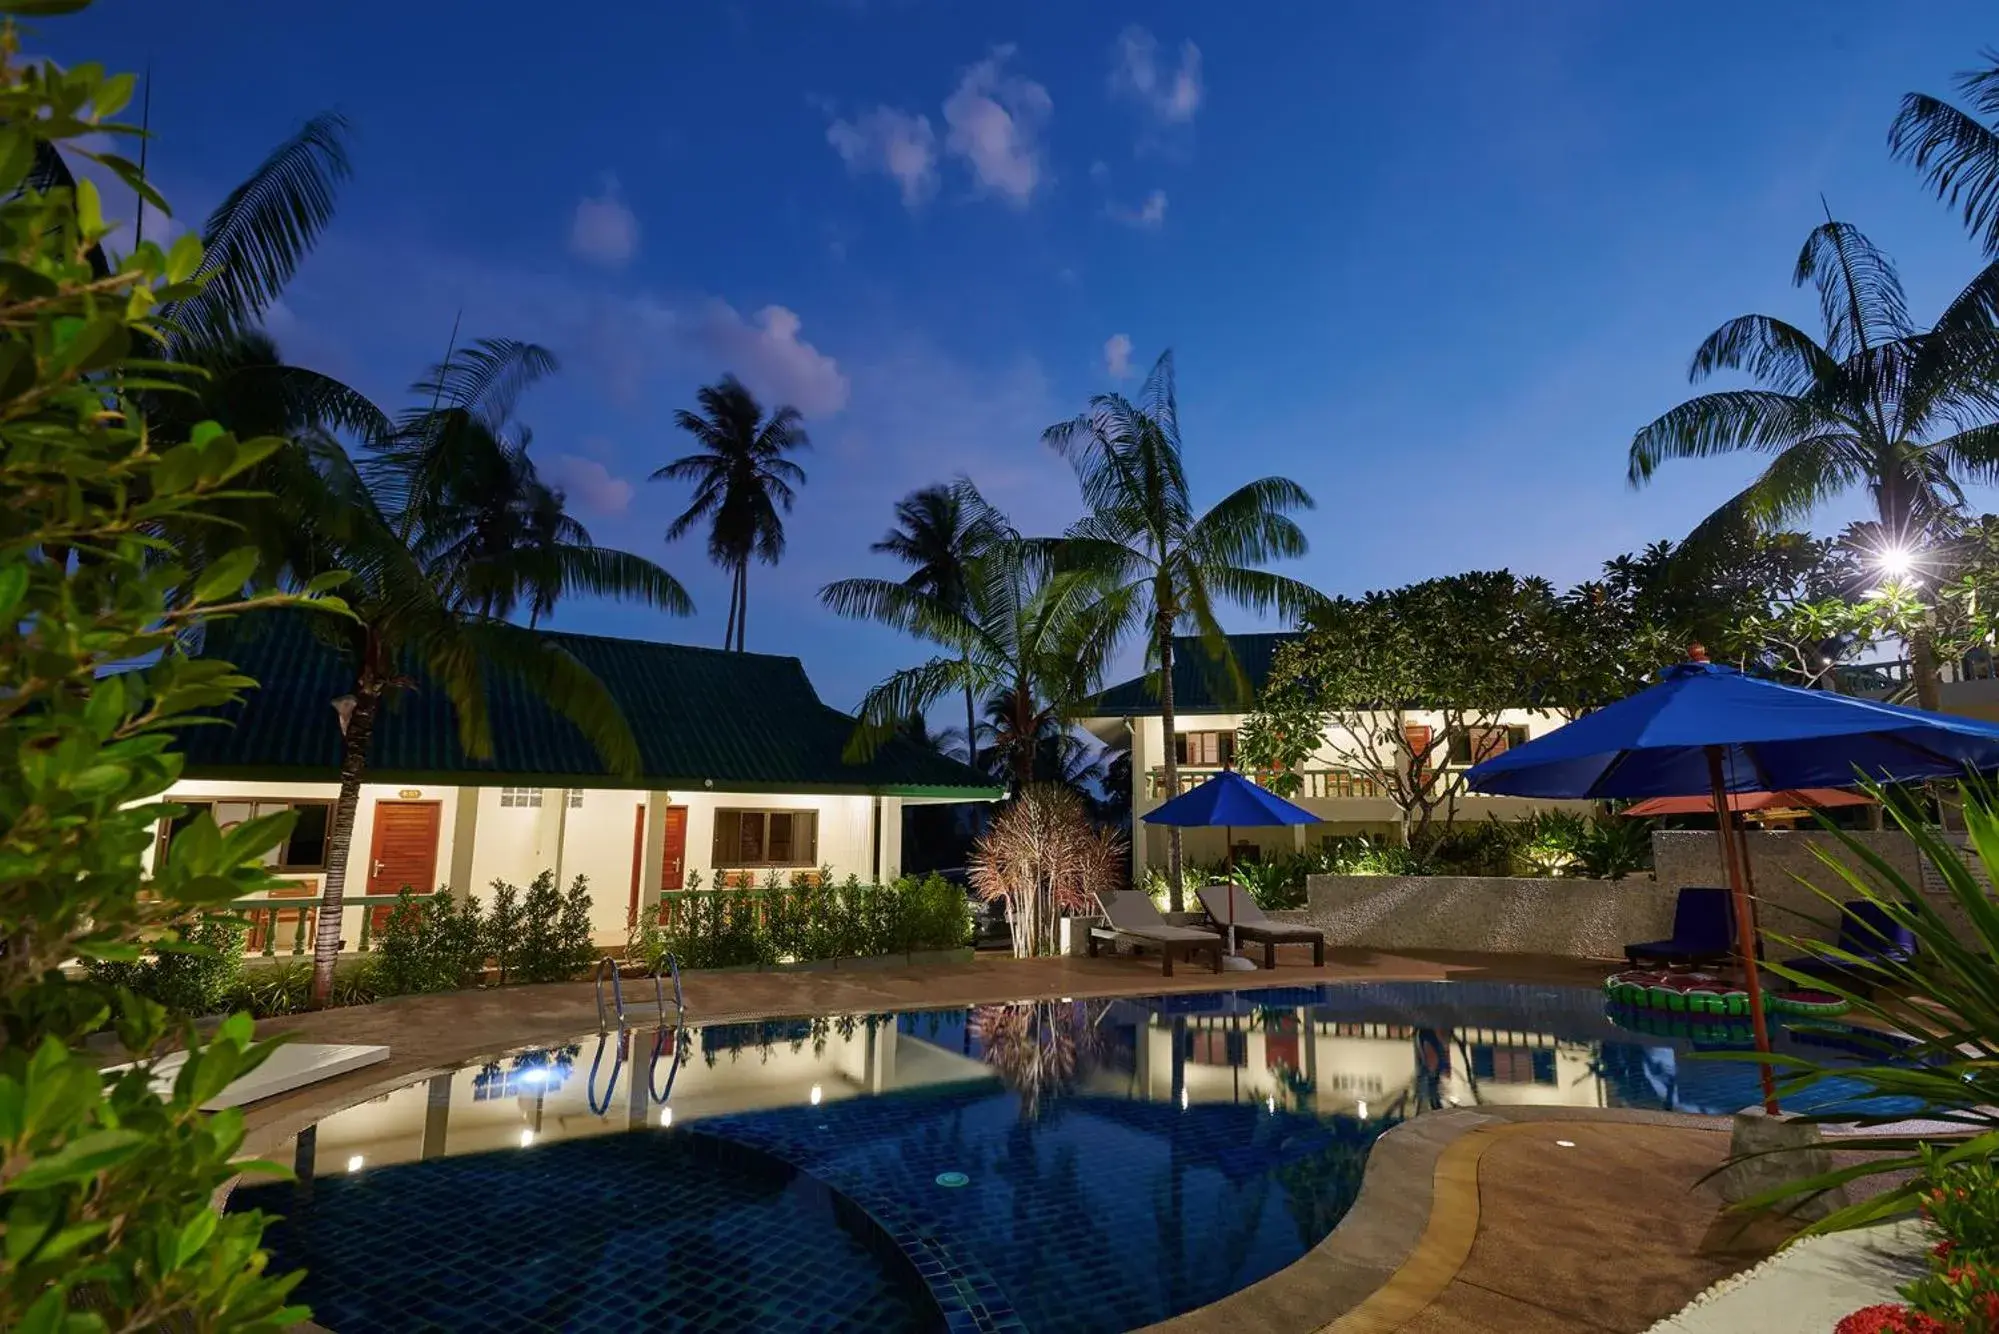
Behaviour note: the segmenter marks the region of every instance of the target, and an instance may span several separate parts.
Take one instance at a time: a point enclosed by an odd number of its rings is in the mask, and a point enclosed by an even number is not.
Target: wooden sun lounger
[[[1196,891],[1202,906],[1225,940],[1233,912],[1233,929],[1239,939],[1264,944],[1264,968],[1275,969],[1275,947],[1280,944],[1310,944],[1314,953],[1314,967],[1325,967],[1325,941],[1323,932],[1317,928],[1275,920],[1267,916],[1248,894],[1237,886],[1217,884],[1204,887]]]
[[[1163,976],[1172,976],[1175,957],[1191,960],[1204,949],[1213,957],[1213,972],[1222,972],[1223,940],[1216,933],[1198,928],[1176,926],[1165,921],[1147,895],[1133,891],[1117,891],[1100,896],[1108,924],[1091,926],[1086,948],[1090,957],[1098,957],[1100,943],[1125,944],[1137,949],[1157,949],[1161,954]]]

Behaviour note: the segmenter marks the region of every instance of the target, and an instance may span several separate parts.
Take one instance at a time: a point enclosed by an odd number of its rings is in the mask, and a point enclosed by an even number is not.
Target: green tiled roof
[[[1175,637],[1173,681],[1176,713],[1246,712],[1254,701],[1242,697],[1223,664],[1211,658],[1197,637]],[[1114,685],[1101,692],[1087,709],[1089,717],[1155,716],[1161,712],[1155,677],[1149,674]],[[1264,632],[1228,635],[1228,643],[1251,692],[1260,691],[1268,678],[1276,649],[1298,637],[1295,632]]]
[[[852,765],[841,758],[855,721],[819,700],[798,659],[589,635],[543,632],[544,638],[575,656],[602,680],[618,703],[638,743],[644,773],[637,779],[613,777],[581,732],[515,681],[500,676],[488,684],[494,757],[473,761],[459,747],[454,713],[442,692],[422,680],[386,703],[371,742],[370,780],[445,783],[529,779],[546,786],[782,792],[833,792],[986,798],[1003,795],[984,774],[900,738],[891,739],[868,761]],[[337,773],[341,738],[331,700],[352,690],[352,666],[295,614],[269,614],[211,627],[202,653],[228,660],[261,684],[243,704],[224,711],[227,726],[199,726],[180,734],[188,777],[327,781]]]

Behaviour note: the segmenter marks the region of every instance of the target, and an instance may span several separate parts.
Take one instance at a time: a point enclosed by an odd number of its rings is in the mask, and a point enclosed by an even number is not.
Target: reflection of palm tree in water
[[[1030,1002],[973,1007],[967,1028],[977,1037],[985,1061],[1019,1097],[1022,1117],[1031,1120],[1039,1114],[1042,1097],[1064,1092],[1073,1081],[1080,1061],[1087,1062],[1098,1056],[1104,1044],[1088,1002]],[[1099,1002],[1098,1013],[1109,1003]]]

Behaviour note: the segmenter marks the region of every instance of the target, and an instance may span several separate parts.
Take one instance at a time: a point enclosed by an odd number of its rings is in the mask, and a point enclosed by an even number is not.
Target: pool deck
[[[1724,1219],[1714,1189],[1697,1183],[1728,1154],[1725,1120],[1638,1112],[1479,1108],[1423,1116],[1384,1136],[1371,1158],[1362,1195],[1338,1230],[1303,1260],[1252,1288],[1157,1327],[1175,1334],[1371,1334],[1467,1331],[1640,1331],[1675,1311],[1712,1283],[1769,1255],[1780,1237]],[[1323,969],[1282,960],[1276,972],[1214,974],[1184,965],[1163,979],[1156,959],[979,957],[967,963],[864,970],[692,973],[684,980],[690,1024],[801,1014],[881,1012],[1020,1000],[1202,991],[1329,982],[1471,980],[1597,984],[1606,966],[1569,959],[1334,950]],[[263,1021],[258,1031],[328,1042],[389,1044],[388,1062],[247,1108],[248,1151],[268,1155],[303,1126],[348,1105],[483,1054],[568,1039],[597,1028],[594,988],[573,983],[394,998],[377,1004]],[[651,1010],[650,990],[636,984],[627,998],[635,1009]]]

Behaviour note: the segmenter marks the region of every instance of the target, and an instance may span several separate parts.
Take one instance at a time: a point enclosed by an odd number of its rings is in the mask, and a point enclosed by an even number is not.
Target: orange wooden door
[[[683,806],[668,806],[665,812],[662,863],[661,891],[677,891],[684,889],[687,824],[687,808]]]
[[[370,850],[371,861],[365,891],[370,896],[396,894],[406,885],[416,892],[426,893],[436,889],[437,852],[441,822],[441,803],[436,801],[395,801],[376,804]]]

